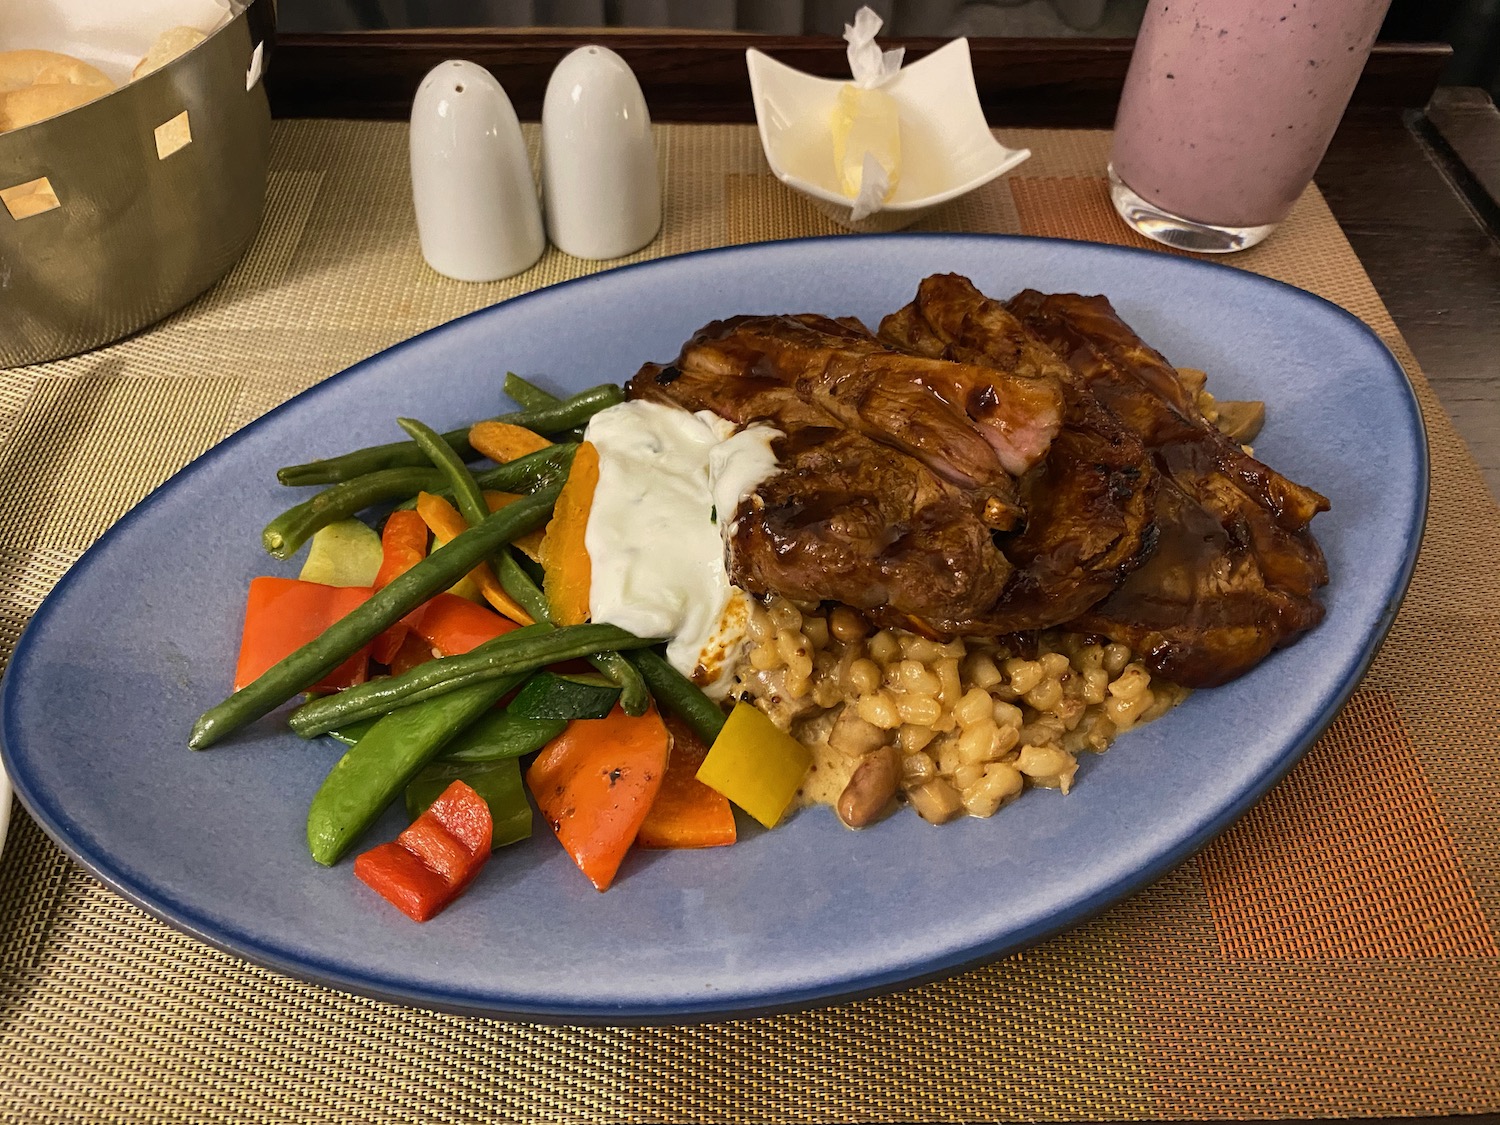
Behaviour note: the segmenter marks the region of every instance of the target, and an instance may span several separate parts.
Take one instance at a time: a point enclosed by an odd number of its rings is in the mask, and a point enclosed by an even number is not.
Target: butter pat
[[[883,203],[889,198],[898,183],[901,167],[901,148],[898,104],[890,94],[879,88],[863,88],[847,83],[839,91],[832,114],[831,126],[834,160],[841,190],[851,199],[858,197],[864,184],[866,155],[871,156],[884,172],[886,183],[883,191],[874,202]]]

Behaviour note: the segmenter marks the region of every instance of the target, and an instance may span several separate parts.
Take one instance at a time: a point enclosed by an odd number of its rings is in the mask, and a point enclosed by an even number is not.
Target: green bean
[[[623,654],[617,651],[607,651],[588,658],[595,668],[621,689],[620,705],[627,715],[638,716],[645,713],[651,702],[651,694],[645,680]]]
[[[204,749],[240,727],[265,714],[313,684],[411,610],[449,586],[505,544],[546,522],[562,486],[554,484],[501,510],[442,546],[382,589],[311,642],[295,651],[241,690],[202,714],[195,724],[188,744],[194,749]]]
[[[454,497],[459,511],[470,526],[479,524],[490,514],[482,490],[464,462],[438,434],[419,420],[407,418],[398,418],[398,424],[408,433],[443,476]]]
[[[577,449],[577,443],[559,443],[511,461],[482,470],[474,476],[481,489],[526,493],[552,483],[565,480]],[[453,500],[452,490],[439,482],[430,491]],[[397,507],[414,508],[417,500],[413,497]],[[429,467],[418,471],[432,473],[438,471]]]
[[[472,723],[488,711],[523,678],[518,676],[489,682],[390,713],[377,722],[334,766],[312,799],[307,816],[306,836],[313,859],[324,865],[333,865],[427,763],[433,759]]]
[[[555,396],[512,372],[508,372],[505,378],[504,389],[506,394],[524,409],[530,410],[553,406],[562,401]]]
[[[602,652],[589,657],[590,663],[621,689],[620,705],[629,716],[643,715],[651,702],[651,695],[644,680],[631,664],[616,652]],[[536,622],[551,622],[551,612],[544,593],[523,569],[513,553],[507,549],[495,559],[497,577],[506,593],[521,605]]]
[[[443,476],[436,469],[408,467],[378,471],[334,485],[280,514],[266,526],[262,533],[262,543],[267,552],[277,559],[288,559],[318,530],[380,503],[412,496],[417,493],[441,487]]]
[[[707,745],[711,746],[725,722],[726,717],[718,705],[706,696],[700,688],[685,677],[654,649],[646,648],[628,653],[626,658],[641,674],[658,702],[681,717]]]
[[[368,447],[335,457],[281,468],[277,474],[281,483],[289,485],[331,484],[386,468],[427,465],[427,457],[413,440]],[[519,425],[545,435],[557,434],[578,427],[600,410],[623,401],[623,390],[615,384],[603,384],[551,406],[499,415],[491,420]],[[477,454],[468,442],[469,425],[440,435],[464,461],[475,459]]]
[[[401,675],[371,681],[309,702],[292,713],[288,723],[302,737],[313,737],[352,722],[483,682],[607,650],[632,648],[657,643],[606,624],[587,624],[560,628],[541,623],[506,633],[465,654],[440,658],[420,665]]]

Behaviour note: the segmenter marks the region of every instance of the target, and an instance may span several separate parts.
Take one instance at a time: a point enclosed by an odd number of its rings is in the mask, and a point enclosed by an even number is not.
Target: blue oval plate
[[[1363,323],[1322,299],[1246,272],[1176,257],[1082,243],[985,236],[907,235],[758,244],[655,261],[542,290],[460,319],[380,354],[317,386],[234,435],[162,486],[90,549],[40,608],[14,653],[0,701],[4,759],[24,806],[68,853],[120,893],[170,924],[259,964],[357,993],[445,1010],[571,1022],[669,1022],[782,1010],[887,990],[1002,955],[1074,925],[1167,872],[1225,828],[1291,767],[1349,696],[1391,622],[1414,565],[1425,509],[1427,458],[1420,413],[1403,370]],[[275,467],[401,437],[394,419],[410,414],[443,430],[506,409],[499,387],[508,368],[559,391],[629,378],[644,360],[668,360],[703,322],[733,314],[808,311],[877,319],[908,301],[925,274],[958,271],[1002,299],[1022,288],[1107,294],[1129,324],[1177,364],[1206,370],[1218,397],[1266,400],[1269,417],[1256,454],[1333,501],[1314,526],[1331,564],[1324,624],[1234,684],[1206,692],[1084,763],[1072,794],[1033,790],[993,819],[932,827],[907,811],[856,834],[826,809],[806,810],[772,833],[748,828],[732,849],[632,854],[609,893],[595,893],[540,823],[532,840],[500,852],[465,897],[434,921],[416,926],[354,879],[348,862],[324,870],[305,851],[304,811],[340,747],[291,736],[278,713],[203,754],[186,749],[191,721],[229,687],[248,580],[258,573],[296,573],[260,553],[260,527],[303,494],[276,485]],[[402,825],[392,811],[369,838],[390,839]]]

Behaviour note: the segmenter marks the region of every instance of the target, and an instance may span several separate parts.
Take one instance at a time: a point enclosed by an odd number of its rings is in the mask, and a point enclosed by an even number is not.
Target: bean
[[[901,772],[900,755],[894,746],[886,746],[872,752],[864,758],[854,772],[839,798],[837,806],[838,814],[845,824],[853,828],[864,827],[879,818],[895,795]]]
[[[725,723],[725,715],[718,705],[653,649],[644,648],[626,653],[625,657],[641,675],[658,702],[684,720],[707,746],[711,746]]]

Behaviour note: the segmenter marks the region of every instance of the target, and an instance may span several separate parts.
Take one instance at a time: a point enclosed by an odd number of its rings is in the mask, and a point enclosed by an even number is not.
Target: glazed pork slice
[[[736,318],[711,324],[694,335],[671,365],[647,364],[629,384],[631,396],[675,402],[690,409],[710,409],[734,422],[766,421],[787,432],[806,426],[835,425],[861,433],[877,443],[913,457],[937,475],[968,494],[980,519],[996,529],[1013,527],[1019,517],[1013,472],[1030,467],[1046,450],[1031,447],[1023,457],[988,418],[993,411],[989,403],[1003,388],[994,370],[896,350],[854,322],[806,315]],[[1053,384],[1049,391],[1034,391],[1027,407],[1047,417],[1034,426],[1038,433],[1053,433],[1062,408],[1061,388]]]
[[[1141,438],[1161,478],[1152,505],[1158,543],[1150,559],[1130,573],[1111,595],[1075,618],[1068,627],[1128,643],[1153,672],[1189,687],[1212,686],[1238,677],[1278,648],[1288,644],[1323,619],[1323,606],[1312,596],[1328,579],[1325,559],[1307,524],[1329,505],[1326,498],[1257,461],[1201,417],[1189,389],[1162,356],[1139,339],[1104,298],[1024,291],[1007,304],[1025,326],[1071,366],[1095,397]]]
[[[776,445],[779,469],[735,514],[729,567],[735,583],[756,594],[775,592],[798,599],[842,601],[886,622],[923,630],[928,620],[972,617],[997,600],[1012,567],[993,544],[992,528],[1011,525],[1019,514],[1014,482],[976,425],[913,378],[911,371],[939,369],[941,362],[891,349],[856,322],[790,317],[740,317],[708,325],[690,340],[671,364],[646,364],[628,384],[629,396],[714,412],[737,423],[768,422],[786,435]]]
[[[730,574],[735,584],[758,596],[775,592],[796,600],[843,602],[886,624],[923,629],[928,621],[981,614],[1000,596],[1012,567],[992,543],[990,530],[975,516],[970,498],[915,459],[846,428],[807,426],[788,435],[778,447],[780,469],[738,509],[730,540]]]
[[[940,274],[922,281],[915,301],[881,322],[880,335],[895,345],[938,358],[952,358],[973,365],[994,364],[1021,398],[1037,382],[1060,386],[1065,408],[1049,441],[1047,455],[1021,478],[1018,491],[1025,524],[1016,534],[998,537],[999,546],[1015,568],[997,602],[969,620],[946,619],[930,623],[935,631],[953,634],[997,635],[1052,626],[1071,619],[1110,594],[1154,549],[1153,503],[1158,474],[1139,437],[1099,403],[1077,375],[997,301],[983,295],[967,278]]]

